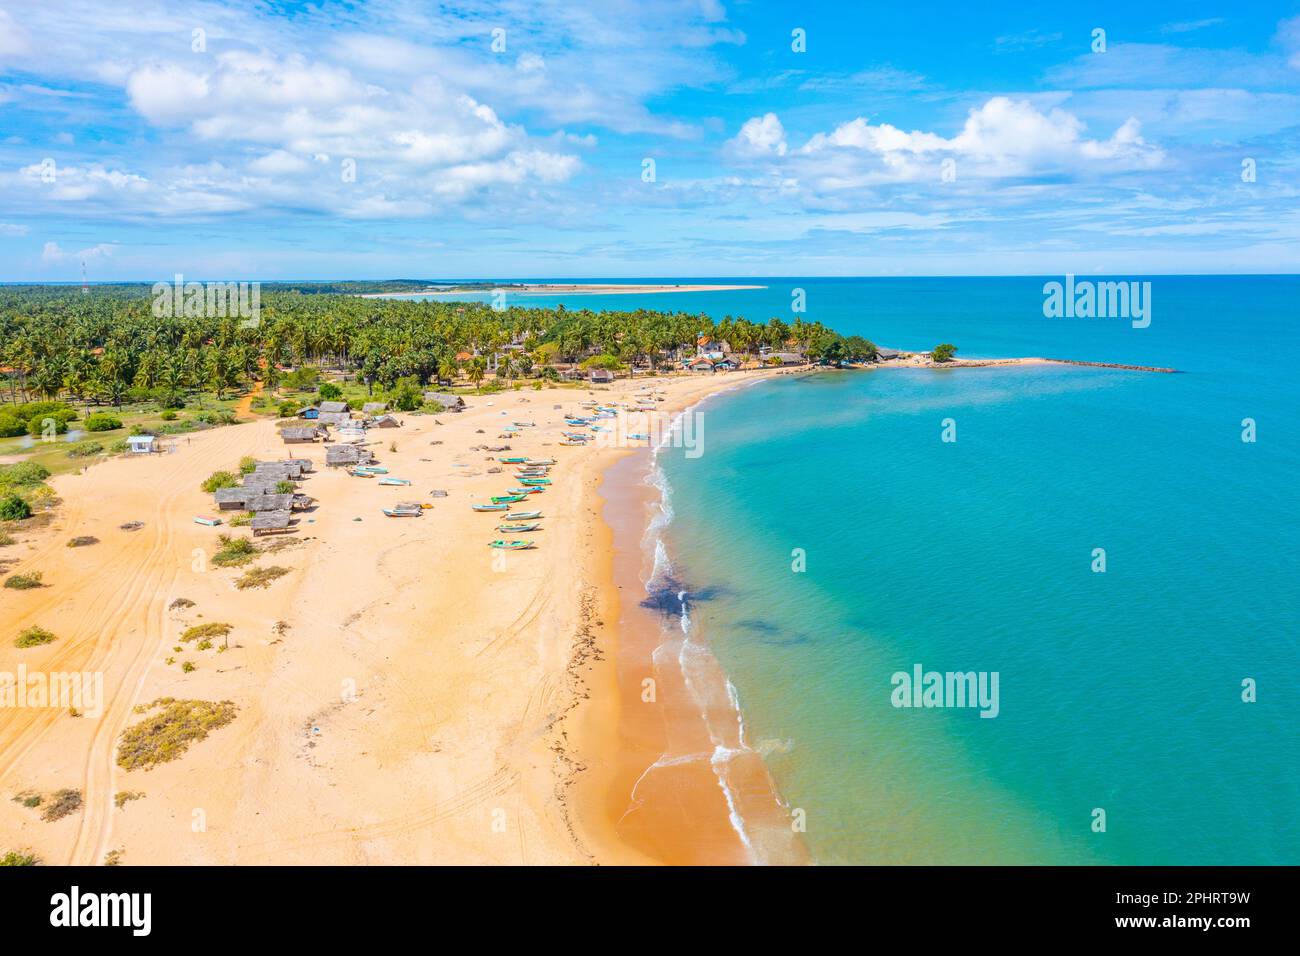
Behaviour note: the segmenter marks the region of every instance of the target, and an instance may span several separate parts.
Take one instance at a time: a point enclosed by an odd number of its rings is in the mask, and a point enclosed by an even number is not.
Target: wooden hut
[[[314,443],[320,435],[320,429],[313,427],[291,427],[281,430],[280,434],[284,443]]]
[[[245,510],[257,513],[279,511],[289,511],[293,504],[294,494],[288,493],[284,494],[266,494],[250,496],[244,502]]]
[[[326,465],[332,467],[339,467],[370,463],[372,457],[369,451],[360,445],[334,445],[326,448]]]
[[[244,503],[250,494],[248,489],[240,487],[217,489],[214,495],[215,502],[220,510],[243,510]]]
[[[291,522],[291,512],[286,510],[270,511],[257,514],[252,521],[251,526],[254,537],[263,534],[289,530]]]
[[[334,413],[346,413],[349,411],[347,403],[342,401],[323,401],[319,403],[318,409],[321,414]]]
[[[426,404],[440,406],[444,412],[459,412],[465,407],[464,399],[457,395],[439,392],[426,392],[423,397]]]
[[[397,428],[402,426],[401,422],[391,415],[384,415],[373,421],[373,427],[382,428]]]
[[[363,404],[362,413],[367,417],[375,417],[387,410],[387,403],[383,402],[371,402]]]

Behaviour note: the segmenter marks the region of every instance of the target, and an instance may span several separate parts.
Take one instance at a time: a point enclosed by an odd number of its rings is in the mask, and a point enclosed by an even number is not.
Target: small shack
[[[457,395],[439,392],[426,392],[423,397],[426,404],[440,406],[444,412],[459,412],[465,407],[464,399]]]
[[[156,436],[150,435],[130,435],[126,440],[129,454],[148,454],[157,451],[157,440]]]
[[[593,384],[608,384],[614,381],[614,374],[611,370],[596,368],[589,370],[588,381]]]
[[[294,496],[291,492],[286,494],[265,494],[250,496],[245,500],[244,505],[245,510],[257,513],[281,511],[288,512],[292,506]]]
[[[318,415],[318,419],[321,423],[338,427],[346,426],[352,421],[350,412],[345,410],[341,411],[326,411],[322,410]]]
[[[898,359],[901,354],[898,350],[878,347],[876,361],[888,361]]]
[[[321,434],[320,429],[313,427],[290,427],[281,430],[280,435],[285,444],[297,443],[314,443]]]
[[[253,535],[258,536],[263,534],[289,530],[291,522],[291,513],[287,510],[270,511],[257,514],[251,524]]]
[[[220,510],[242,510],[244,504],[250,493],[247,488],[236,487],[217,489],[214,494],[214,499]]]
[[[323,401],[319,403],[318,410],[320,414],[345,413],[349,411],[347,403],[343,401]]]
[[[307,420],[317,420],[319,416],[319,408],[315,406],[308,406],[299,410],[297,417]]]
[[[370,452],[362,446],[345,444],[331,446],[326,449],[326,465],[330,467],[343,467],[370,463],[372,459]]]
[[[375,420],[372,424],[372,427],[383,428],[397,428],[402,426],[401,422],[391,415],[383,415]]]
[[[387,410],[387,403],[383,402],[371,402],[363,405],[362,411],[364,416],[368,417],[374,417]]]

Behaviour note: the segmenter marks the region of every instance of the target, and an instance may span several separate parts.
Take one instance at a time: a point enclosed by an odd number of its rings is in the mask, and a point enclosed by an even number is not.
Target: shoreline
[[[50,481],[63,502],[47,525],[22,535],[7,573],[44,571],[46,587],[7,596],[10,628],[45,625],[60,638],[54,644],[22,651],[0,645],[0,668],[103,672],[103,714],[79,717],[54,708],[6,711],[0,726],[0,786],[6,794],[80,789],[85,810],[52,824],[12,800],[0,801],[0,833],[52,863],[98,864],[109,850],[124,849],[126,864],[592,863],[749,862],[728,819],[735,794],[777,807],[771,782],[758,756],[729,759],[730,798],[709,759],[684,762],[636,792],[656,812],[626,815],[634,783],[661,755],[746,751],[721,669],[706,675],[721,718],[711,727],[682,692],[682,671],[661,673],[663,709],[646,712],[638,696],[646,665],[664,642],[662,614],[642,607],[645,525],[653,513],[652,488],[619,485],[645,476],[649,447],[558,447],[563,415],[585,401],[629,401],[643,387],[665,393],[655,410],[673,418],[713,396],[777,377],[834,370],[803,367],[741,373],[620,379],[612,386],[483,393],[461,415],[406,415],[403,428],[375,433],[371,445],[385,465],[417,482],[407,495],[447,489],[419,519],[384,519],[378,506],[401,493],[323,466],[324,445],[284,446],[270,417],[195,434],[170,455],[116,459]],[[191,518],[214,508],[197,484],[242,457],[309,457],[317,466],[302,488],[321,503],[260,565],[286,565],[289,574],[266,590],[235,591],[233,572],[195,562],[233,529],[196,526]],[[509,441],[515,453],[557,458],[556,484],[537,500],[546,515],[535,552],[488,552],[497,521],[469,509],[511,479],[481,447],[512,419],[536,421]],[[139,721],[135,706],[167,697],[234,701],[239,716],[173,761],[147,772],[120,770],[114,759],[120,732]],[[177,636],[187,627],[216,620],[233,625],[229,653],[197,650]],[[114,794],[139,788],[147,797],[127,808],[114,805]],[[92,548],[67,549],[69,535],[97,536]],[[188,815],[202,807],[208,828],[191,833]],[[188,612],[171,605],[180,596],[197,602]],[[180,658],[198,662],[194,673],[180,673]]]
[[[575,295],[609,295],[733,291],[757,290],[767,288],[763,285],[721,284],[652,284],[640,283],[618,284],[585,283],[577,284],[552,283],[525,283],[486,287],[473,290],[437,288],[408,293],[360,293],[360,298],[410,298],[420,296],[453,296],[467,294],[481,294],[501,291],[509,293],[548,295],[562,294]]]

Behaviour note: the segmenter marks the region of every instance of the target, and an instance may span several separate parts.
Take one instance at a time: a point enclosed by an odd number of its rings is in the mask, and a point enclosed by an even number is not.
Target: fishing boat
[[[219,526],[223,523],[221,519],[205,515],[198,515],[193,518],[195,523],[211,527]]]
[[[545,489],[541,487],[525,487],[516,489],[510,489],[511,495],[516,496],[515,500],[523,500],[529,494],[542,493]]]
[[[572,439],[567,439],[558,443],[563,446],[575,447],[580,446],[585,447],[588,442]]]
[[[495,512],[508,511],[508,505],[503,503],[501,504],[473,504],[472,509],[477,512]]]
[[[500,496],[492,496],[490,500],[495,505],[502,505],[525,500],[526,494],[512,493],[511,494]]]
[[[547,486],[552,484],[552,480],[548,478],[520,478],[520,484],[528,487],[541,486]]]
[[[363,471],[356,469],[352,469],[348,472],[352,477],[365,478],[372,478],[377,476],[375,474],[367,471]]]
[[[528,460],[524,457],[509,457],[507,458],[497,458],[498,462],[506,464],[523,464]]]
[[[489,547],[498,549],[515,550],[525,550],[535,548],[535,542],[528,540],[497,540],[489,543]]]
[[[535,532],[541,527],[539,523],[525,523],[523,524],[503,524],[498,526],[497,530],[503,533],[524,533]]]
[[[535,423],[529,422],[516,422],[518,421],[512,423],[514,428],[529,427],[535,427]]]
[[[506,515],[506,520],[529,520],[540,519],[543,513],[540,511],[516,512],[512,512]]]
[[[535,459],[529,458],[526,462],[527,465],[532,466],[550,466],[556,464],[556,460],[552,458],[540,459]]]
[[[388,474],[388,469],[384,467],[375,465],[357,465],[353,470],[379,475],[383,475]]]
[[[649,440],[650,436],[646,434],[638,433],[629,433],[627,438],[634,440]]]
[[[392,477],[383,477],[378,483],[379,485],[394,486],[407,486],[411,485],[411,480],[403,479]]]
[[[421,516],[423,512],[422,506],[414,505],[404,503],[391,508],[383,508],[382,510],[385,515],[389,517],[414,517]]]

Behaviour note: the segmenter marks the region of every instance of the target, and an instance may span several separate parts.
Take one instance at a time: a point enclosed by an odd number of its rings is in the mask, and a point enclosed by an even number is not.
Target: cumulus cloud
[[[769,155],[784,156],[788,150],[783,125],[775,113],[769,112],[760,117],[754,117],[745,122],[736,136],[728,144],[733,151],[743,155]]]
[[[30,231],[29,227],[20,224],[0,223],[0,236],[9,236],[14,237],[27,235]]]
[[[924,130],[905,131],[887,123],[874,124],[861,116],[826,132],[815,133],[798,149],[788,149],[785,132],[779,119],[771,113],[748,120],[728,146],[738,154],[780,163],[783,174],[795,176],[806,187],[822,192],[877,184],[937,179],[943,162],[951,159],[963,178],[1005,178],[1072,173],[1084,174],[1091,169],[1119,170],[1152,168],[1161,164],[1165,153],[1142,138],[1139,121],[1130,117],[1107,139],[1089,139],[1081,119],[1057,107],[1044,113],[1025,100],[994,97],[970,111],[960,131],[950,137]]]
[[[66,261],[84,261],[110,257],[114,254],[115,248],[113,244],[103,243],[71,253],[65,252],[55,241],[47,241],[44,245],[41,258],[46,264],[57,264]]]

